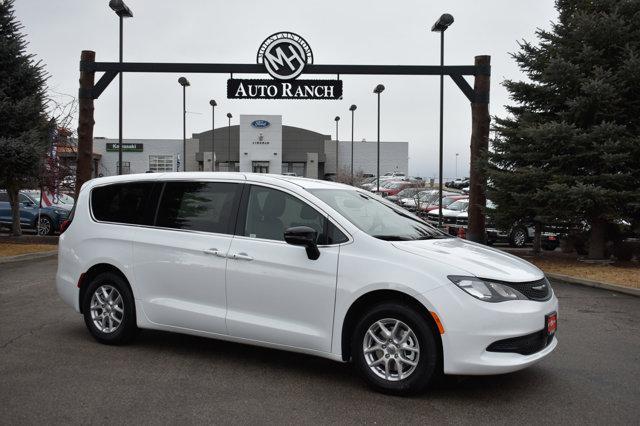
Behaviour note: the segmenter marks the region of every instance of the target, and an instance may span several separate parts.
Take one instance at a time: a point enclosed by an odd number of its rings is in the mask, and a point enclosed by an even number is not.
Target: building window
[[[173,155],[149,155],[149,170],[152,172],[172,172],[174,169],[173,165],[174,159]]]
[[[218,171],[223,171],[227,172],[229,171],[234,172],[238,172],[239,171],[240,163],[236,162],[219,162],[218,165]]]
[[[306,162],[282,162],[282,173],[295,173],[296,176],[302,176],[302,177],[306,176]]]
[[[130,162],[122,162],[123,167],[122,168],[122,173],[120,173],[120,162],[117,162],[117,174],[130,174]]]
[[[252,169],[253,173],[269,173],[269,164],[271,164],[267,161],[253,161],[252,164]]]

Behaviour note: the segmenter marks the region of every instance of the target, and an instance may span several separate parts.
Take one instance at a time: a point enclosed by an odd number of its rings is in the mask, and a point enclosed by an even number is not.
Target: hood
[[[465,270],[466,274],[482,278],[511,282],[528,282],[540,279],[545,275],[538,268],[522,259],[502,251],[457,238],[394,242],[393,247],[414,254],[441,264],[446,264],[452,267],[452,275],[459,274],[459,270]]]
[[[454,210],[450,210],[443,207],[442,212],[443,217],[458,217],[464,214],[464,215],[468,214],[465,212],[458,211]],[[435,209],[438,210],[440,206],[436,206]],[[431,206],[427,207],[431,209]],[[436,214],[438,213],[437,211]]]

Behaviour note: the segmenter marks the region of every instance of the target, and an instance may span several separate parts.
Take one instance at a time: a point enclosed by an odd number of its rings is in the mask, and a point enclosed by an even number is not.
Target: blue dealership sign
[[[251,125],[252,127],[262,129],[270,126],[270,122],[266,120],[256,120],[251,123]]]

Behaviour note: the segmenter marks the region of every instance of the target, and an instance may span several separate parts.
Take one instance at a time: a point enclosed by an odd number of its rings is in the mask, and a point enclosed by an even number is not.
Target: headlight
[[[494,303],[512,300],[529,300],[524,295],[511,287],[500,283],[484,280],[476,277],[466,276],[447,276],[451,281],[462,290],[474,297],[481,300]]]

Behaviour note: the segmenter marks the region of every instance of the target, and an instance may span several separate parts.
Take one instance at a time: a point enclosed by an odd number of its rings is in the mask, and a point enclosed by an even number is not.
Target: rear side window
[[[130,224],[150,224],[151,215],[149,213],[153,210],[152,206],[148,206],[154,184],[153,182],[133,182],[129,183],[116,184],[94,188],[91,194],[91,206],[94,217],[100,221]]]
[[[161,198],[156,219],[156,226],[167,228],[190,230],[217,233],[232,234],[239,203],[241,188],[240,184],[213,182],[166,182]]]

